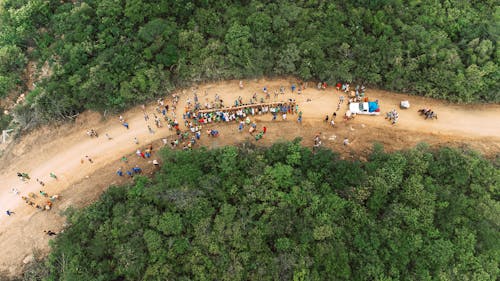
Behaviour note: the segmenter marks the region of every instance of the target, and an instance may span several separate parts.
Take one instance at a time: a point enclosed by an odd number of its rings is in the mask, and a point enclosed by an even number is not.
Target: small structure
[[[7,139],[9,136],[9,134],[8,133],[13,131],[13,129],[9,129],[7,130],[3,130],[2,132],[2,136],[1,143],[6,143]]]
[[[410,105],[409,101],[405,100],[406,101],[401,101],[400,106],[401,109],[406,109],[410,108]]]

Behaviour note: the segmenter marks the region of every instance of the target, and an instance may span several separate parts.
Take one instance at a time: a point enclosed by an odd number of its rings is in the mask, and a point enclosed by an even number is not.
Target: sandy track
[[[21,267],[23,259],[36,248],[46,253],[48,249],[48,238],[42,231],[48,229],[58,231],[63,227],[64,217],[59,213],[70,206],[82,206],[91,202],[110,184],[126,181],[113,174],[120,165],[119,159],[124,155],[133,154],[137,148],[172,134],[165,128],[157,129],[155,134],[149,134],[141,109],[135,108],[123,114],[130,125],[130,130],[125,129],[118,121],[118,116],[111,116],[107,121],[98,114],[87,112],[81,115],[76,122],[55,127],[44,127],[24,136],[0,160],[0,250],[0,274],[17,274]],[[394,150],[408,148],[420,142],[426,142],[433,145],[469,146],[488,155],[497,155],[500,151],[500,105],[456,105],[430,99],[367,89],[367,96],[380,101],[382,116],[359,116],[348,122],[340,120],[347,107],[345,103],[338,113],[336,128],[331,128],[322,121],[326,114],[331,115],[335,111],[340,93],[331,88],[326,91],[319,91],[311,87],[306,89],[302,95],[292,95],[289,88],[291,82],[286,80],[261,80],[246,82],[245,89],[239,90],[237,81],[233,81],[201,85],[198,90],[199,101],[204,103],[206,98],[213,99],[217,92],[228,106],[241,94],[246,102],[255,91],[261,97],[264,84],[272,91],[282,85],[287,86],[287,94],[278,99],[296,98],[304,114],[302,127],[297,124],[295,115],[289,115],[289,121],[270,122],[271,115],[257,116],[258,124],[268,126],[268,133],[260,143],[266,146],[280,139],[292,139],[297,136],[303,136],[305,145],[310,145],[312,136],[317,132],[323,132],[324,143],[346,157],[353,154],[363,157],[375,141],[384,144],[387,150]],[[37,193],[43,188],[35,181],[36,177],[47,183],[44,190],[50,194],[62,194],[62,200],[56,203],[52,211],[41,212],[25,204],[20,197],[10,193],[11,188],[17,188],[23,196],[31,192]],[[227,125],[212,125],[221,131],[221,137],[214,139],[202,138],[201,144],[211,147],[235,143],[251,138],[245,133],[238,134],[235,122]],[[400,100],[410,100],[412,107],[408,110],[398,110],[401,120],[394,126],[382,117],[385,112],[398,107]],[[430,107],[439,114],[439,120],[426,120],[417,114],[417,108]],[[86,128],[95,128],[101,134],[98,139],[90,139],[85,134]],[[16,176],[17,171],[29,173],[31,180],[23,184]],[[132,156],[129,166],[133,163],[151,167],[150,163]],[[191,90],[185,90],[178,110],[179,114],[188,96],[192,96]],[[87,154],[94,160],[93,164],[79,162]],[[348,137],[353,145],[345,147],[341,144],[344,137]],[[49,177],[49,172],[55,172],[60,178],[56,181]],[[16,213],[9,218],[4,212],[9,209]],[[133,144],[133,137],[139,138],[140,145]],[[153,112],[154,104],[147,107],[149,113]],[[148,124],[155,128],[152,117]],[[105,133],[111,134],[112,140],[106,138]],[[335,141],[328,139],[336,135]]]

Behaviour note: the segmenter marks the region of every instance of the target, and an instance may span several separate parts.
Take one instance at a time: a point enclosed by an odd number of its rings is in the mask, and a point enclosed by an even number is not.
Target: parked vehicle
[[[362,102],[356,103],[358,102],[353,102],[349,104],[349,111],[354,114],[373,115],[378,115],[380,114],[380,110],[378,104],[378,102]]]

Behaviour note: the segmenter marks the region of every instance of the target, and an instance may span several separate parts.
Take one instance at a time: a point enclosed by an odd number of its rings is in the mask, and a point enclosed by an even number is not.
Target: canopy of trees
[[[55,240],[48,261],[49,280],[331,280],[498,280],[500,256],[499,209],[499,170],[476,154],[459,152],[448,148],[433,152],[423,146],[404,152],[386,154],[377,146],[367,162],[344,161],[328,149],[314,154],[296,141],[292,143],[280,143],[268,148],[257,148],[247,144],[239,148],[230,147],[214,150],[178,151],[162,150],[164,164],[153,180],[138,176],[132,186],[109,188],[98,202],[69,216],[70,227]]]
[[[48,118],[63,118],[85,109],[112,110],[120,109],[168,92],[175,86],[200,81],[280,75],[294,75],[304,79],[324,80],[330,83],[340,81],[354,81],[397,91],[408,92],[459,102],[499,102],[500,74],[497,44],[499,36],[499,10],[496,1],[405,1],[401,0],[387,1],[368,0],[346,1],[289,1],[285,0],[271,1],[255,0],[251,1],[203,0],[190,1],[154,0],[105,0],[71,1],[49,0],[4,0],[0,12],[0,95],[4,95],[20,82],[20,74],[28,58],[41,62],[49,61],[53,71],[52,77],[37,85],[41,90],[31,93],[29,106]]]

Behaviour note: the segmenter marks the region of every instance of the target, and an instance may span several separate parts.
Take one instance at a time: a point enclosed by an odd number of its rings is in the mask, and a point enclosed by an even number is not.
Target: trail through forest
[[[119,123],[118,115],[104,117],[97,113],[87,112],[80,115],[74,123],[44,127],[36,130],[16,141],[2,156],[0,164],[0,246],[3,253],[0,257],[0,276],[19,274],[23,261],[28,262],[35,248],[41,254],[47,254],[49,238],[43,230],[61,231],[64,226],[63,211],[69,207],[81,207],[93,202],[111,184],[122,184],[130,179],[119,177],[114,172],[120,167],[126,168],[137,164],[148,173],[153,171],[152,159],[160,159],[155,156],[145,160],[134,155],[135,151],[152,143],[155,150],[160,149],[162,137],[172,141],[171,135],[176,133],[164,127],[156,129],[152,116],[146,123],[141,109],[137,107],[122,114],[130,125],[128,130]],[[264,125],[268,128],[266,135],[258,144],[268,145],[280,140],[290,140],[302,136],[304,145],[311,146],[314,135],[320,131],[324,145],[340,153],[344,158],[355,157],[361,159],[367,158],[374,142],[382,143],[388,151],[409,148],[421,142],[425,142],[432,146],[448,146],[472,148],[492,158],[500,154],[500,105],[457,105],[431,99],[367,89],[366,94],[371,100],[378,99],[381,107],[381,116],[358,116],[349,122],[341,119],[347,108],[346,101],[337,112],[336,124],[333,128],[323,121],[326,115],[331,116],[336,109],[341,93],[330,87],[324,91],[318,90],[312,83],[299,95],[291,93],[290,86],[297,81],[287,80],[264,80],[244,81],[244,89],[239,89],[237,80],[199,85],[197,92],[202,105],[208,100],[212,101],[217,93],[227,105],[233,105],[238,96],[242,96],[244,101],[248,101],[255,92],[259,99],[264,96],[262,89],[265,85],[271,92],[271,101],[275,100],[272,93],[282,85],[286,87],[286,95],[279,95],[278,100],[296,99],[303,114],[303,121],[301,125],[297,123],[297,115],[288,115],[288,120],[271,121],[273,115],[269,114],[254,117],[260,131]],[[238,133],[238,124],[233,122],[226,124],[211,124],[202,129],[214,128],[220,131],[220,137],[210,138],[203,134],[199,144],[209,147],[215,147],[247,141],[256,142],[246,131]],[[31,192],[38,194],[41,189],[51,195],[60,194],[51,211],[40,211],[27,205],[21,198]],[[189,96],[193,100],[192,89],[179,90],[180,102],[177,111],[177,118],[182,123],[182,110]],[[431,107],[439,116],[439,120],[426,120],[417,113],[418,108]],[[399,112],[399,122],[395,125],[384,119],[385,113],[394,108]],[[22,183],[16,176],[17,172],[27,172],[32,179]],[[409,100],[412,108],[405,110],[398,109],[400,100]],[[97,129],[99,138],[89,138],[85,132],[91,128]],[[120,157],[128,155],[129,163],[120,163]],[[155,105],[147,105],[147,112],[152,115]],[[45,182],[45,188],[35,182],[37,178]],[[350,143],[347,147],[342,144],[344,138],[348,138]],[[154,129],[154,135],[148,131],[147,123]],[[48,175],[52,172],[58,176],[57,181]],[[19,196],[12,192],[12,187],[20,191]],[[15,214],[7,216],[5,210],[11,210]],[[87,155],[92,158],[93,164],[85,159]],[[139,140],[139,145],[134,143],[134,136]],[[113,139],[108,140],[106,133]],[[171,105],[171,98],[166,99]],[[39,201],[47,200],[39,197]]]

